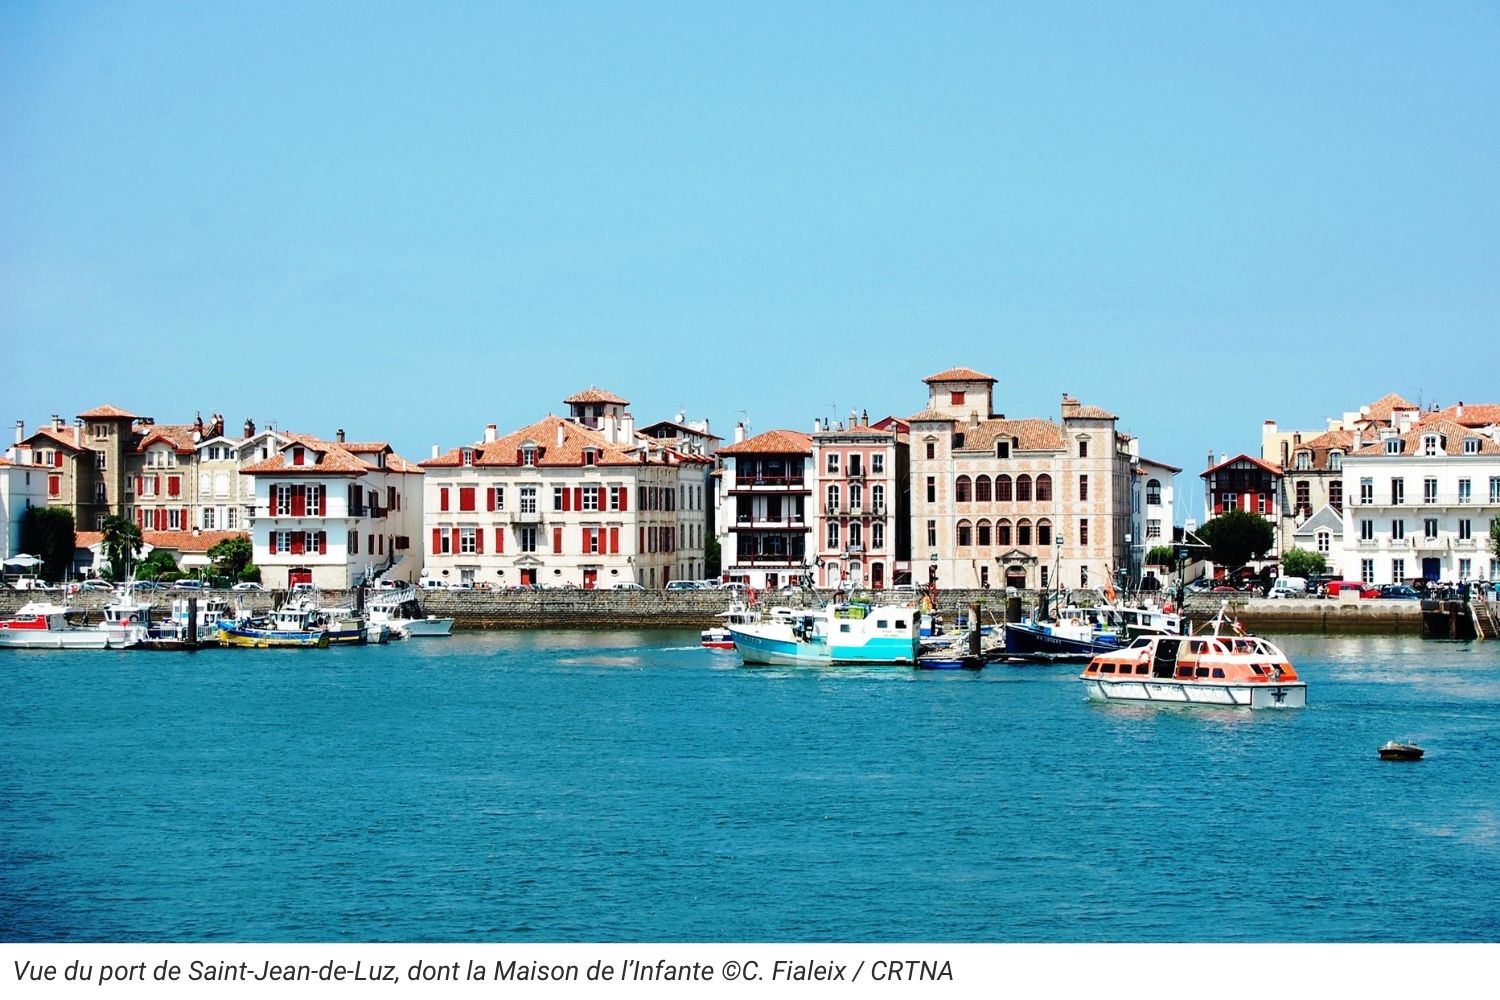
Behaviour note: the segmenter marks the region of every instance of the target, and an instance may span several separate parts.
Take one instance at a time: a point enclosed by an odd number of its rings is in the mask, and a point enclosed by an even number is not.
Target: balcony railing
[[[795,487],[799,488],[804,487],[806,481],[804,476],[777,476],[762,475],[758,476],[737,476],[730,489],[742,489],[762,487],[778,488]]]
[[[735,557],[734,562],[738,565],[768,565],[799,566],[803,564],[804,556],[800,553],[741,553]]]

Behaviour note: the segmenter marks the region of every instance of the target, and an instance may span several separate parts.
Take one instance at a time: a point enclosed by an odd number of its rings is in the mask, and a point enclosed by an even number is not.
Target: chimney
[[[83,439],[83,420],[76,417],[74,425],[74,442],[76,446],[81,447]]]
[[[556,443],[560,448],[565,442],[565,429],[563,423],[559,422],[557,426],[556,435]]]
[[[244,423],[244,437],[247,439],[254,437],[256,430],[256,426],[252,419],[247,418]]]
[[[816,434],[821,431],[821,422],[819,418],[815,417],[813,424],[813,433]]]
[[[851,408],[848,425],[851,430],[857,425],[858,411]]]
[[[61,431],[63,427],[63,420],[58,414],[52,414],[52,429],[57,432]]]
[[[1065,393],[1062,398],[1061,413],[1064,420],[1076,418],[1080,409],[1080,405],[1078,400]]]
[[[1459,400],[1456,406],[1456,412],[1455,414],[1457,418],[1462,418],[1464,410],[1462,400]]]
[[[977,410],[971,410],[969,417],[969,425],[971,429],[977,429],[979,425],[979,416]]]
[[[626,412],[620,414],[618,428],[619,426],[619,443],[625,445],[631,444],[635,438],[635,433],[633,425],[633,417],[630,413]]]
[[[865,426],[869,426],[868,412],[867,408],[861,411],[861,424]]]
[[[607,410],[602,421],[601,431],[606,440],[610,444],[615,444],[619,443],[618,432],[619,430],[616,417],[613,410]]]
[[[343,428],[339,428],[336,432],[336,442],[340,444],[344,444],[346,439],[345,435],[345,431]]]
[[[204,431],[204,424],[201,415],[201,411],[197,411],[195,414],[195,420],[193,425],[193,430],[199,437],[200,440]]]
[[[497,425],[492,423],[486,426],[484,434],[484,443],[492,443],[498,440]]]
[[[745,439],[745,426],[743,422],[737,422],[734,433],[734,444],[742,443]]]
[[[19,445],[23,442],[25,435],[25,424],[24,420],[17,420],[16,423],[15,444]]]
[[[1362,429],[1356,428],[1353,434],[1351,452],[1358,452],[1362,446]]]
[[[436,459],[440,457],[440,449],[438,443],[433,443],[431,450],[431,458]]]

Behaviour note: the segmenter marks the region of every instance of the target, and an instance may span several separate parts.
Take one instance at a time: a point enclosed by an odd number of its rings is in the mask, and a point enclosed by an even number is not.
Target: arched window
[[[1036,527],[1036,541],[1038,546],[1050,546],[1052,543],[1052,527],[1048,519],[1043,518],[1038,520]]]
[[[1153,478],[1148,480],[1146,487],[1146,504],[1152,506],[1159,506],[1161,503],[1161,482],[1157,479]]]
[[[1050,476],[1046,474],[1042,474],[1037,477],[1035,485],[1035,499],[1038,501],[1050,501],[1052,498],[1052,481]]]
[[[851,548],[862,544],[862,527],[860,522],[854,521],[848,525],[848,543]]]
[[[849,500],[851,509],[859,509],[862,505],[862,488],[860,484],[856,483],[850,483],[849,488]]]
[[[955,501],[959,503],[966,503],[971,501],[971,481],[969,476],[965,475],[957,478],[955,485]]]
[[[966,548],[972,546],[972,523],[966,520],[960,520],[957,524],[957,546],[960,548]]]
[[[840,488],[836,485],[829,485],[827,488],[827,510],[831,513],[837,511],[840,503]]]
[[[977,523],[977,545],[982,548],[989,548],[992,544],[992,529],[991,522],[987,519],[980,519]]]
[[[1032,498],[1032,481],[1029,475],[1023,474],[1017,477],[1016,484],[1016,499],[1021,502],[1030,501]]]
[[[884,502],[885,486],[878,484],[871,486],[871,498],[874,511],[878,514],[884,512]]]
[[[992,499],[992,488],[991,479],[985,475],[979,475],[975,481],[975,501],[981,503],[989,503]]]
[[[1022,518],[1017,523],[1017,546],[1028,547],[1032,544],[1031,534],[1032,528],[1031,522],[1028,519]]]
[[[1003,547],[1012,545],[1012,527],[1011,522],[1007,519],[1002,518],[996,521],[996,545]]]
[[[1010,475],[1003,475],[996,476],[994,485],[996,502],[1011,502],[1013,498],[1012,489],[1012,481]]]

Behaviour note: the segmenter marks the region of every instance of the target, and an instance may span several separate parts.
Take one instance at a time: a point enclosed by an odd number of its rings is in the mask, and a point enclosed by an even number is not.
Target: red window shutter
[[[289,537],[290,539],[290,553],[294,555],[304,554],[305,545],[303,532],[291,532]]]
[[[181,477],[177,476],[168,476],[168,496],[175,497],[181,495]]]
[[[449,487],[441,487],[439,491],[439,511],[449,511]]]
[[[431,550],[432,554],[436,555],[440,553],[441,537],[441,528],[432,528],[432,545]]]
[[[154,522],[156,531],[166,531],[166,508],[157,508],[154,513]]]
[[[136,486],[135,491],[138,496],[144,493],[144,476],[136,476],[135,479]]]
[[[564,487],[561,491],[561,502],[563,511],[569,511],[570,509],[571,491]]]
[[[583,510],[583,502],[582,498],[583,492],[582,487],[574,487],[574,510]]]
[[[493,488],[486,488],[485,492],[487,500],[487,510],[491,512],[495,511],[495,494]]]
[[[639,527],[639,537],[638,552],[644,553],[646,550],[646,527]]]
[[[558,526],[553,528],[553,552],[562,552],[562,528]]]
[[[619,550],[619,530],[616,526],[609,529],[609,552],[612,554],[618,554]]]
[[[475,487],[459,487],[459,511],[470,512],[476,510],[475,499]]]
[[[191,526],[189,522],[189,508],[183,507],[181,510],[181,519],[180,523],[183,530],[191,530]]]
[[[497,526],[494,530],[494,545],[496,553],[500,554],[504,552],[504,529]]]
[[[451,529],[450,533],[451,539],[451,554],[460,554],[460,530],[456,527]]]
[[[484,550],[483,533],[482,529],[476,529],[475,533],[476,543],[476,554],[483,554]]]
[[[349,551],[351,555],[357,555],[359,552],[359,531],[351,531],[348,535],[348,541]]]
[[[161,494],[161,490],[160,475],[153,475],[153,493],[159,497]]]
[[[327,554],[327,535],[326,531],[317,531],[318,547],[319,554]]]
[[[269,533],[269,550],[271,554],[276,554],[278,551],[278,532],[273,531]]]
[[[306,508],[306,487],[300,484],[292,486],[292,508],[291,515],[294,517],[301,517],[305,516]]]
[[[629,490],[628,486],[621,486],[619,495],[620,503],[620,510],[625,512],[628,508],[628,504]]]

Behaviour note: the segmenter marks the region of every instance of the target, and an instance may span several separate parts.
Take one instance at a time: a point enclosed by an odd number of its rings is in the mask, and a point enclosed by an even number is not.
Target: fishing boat
[[[390,631],[392,638],[449,636],[454,624],[454,618],[422,615],[414,587],[400,590],[378,592],[372,596],[367,606],[367,614],[371,624],[385,625]]]
[[[1286,655],[1270,641],[1247,634],[1235,623],[1226,627],[1225,611],[1222,607],[1210,633],[1198,636],[1143,636],[1124,648],[1094,656],[1080,676],[1088,698],[1092,701],[1234,707],[1257,709],[1293,709],[1306,707],[1306,683],[1301,681]]]
[[[728,624],[729,631],[745,665],[798,665],[915,664],[918,658],[917,611],[911,608],[873,605],[862,601],[832,602],[823,609],[794,611],[752,622]]]
[[[325,648],[330,644],[327,632],[317,626],[318,614],[314,609],[283,607],[268,617],[243,620],[238,622],[225,620],[218,623],[217,636],[219,643],[224,646],[251,648]]]
[[[149,635],[153,623],[154,607],[127,597],[105,606],[102,611],[103,620],[95,627],[106,635],[106,648],[132,648],[144,642]]]
[[[1425,752],[1422,748],[1413,743],[1408,742],[1404,743],[1390,740],[1378,749],[1379,756],[1383,760],[1409,761],[1422,759]]]
[[[744,625],[760,621],[768,617],[789,620],[793,613],[792,609],[779,606],[766,611],[741,603],[736,603],[726,611],[718,613],[715,617],[724,620],[723,624],[713,626],[700,632],[700,643],[704,648],[725,649],[735,649],[735,644],[730,625]]]
[[[100,629],[73,625],[68,620],[69,615],[79,614],[76,610],[48,602],[30,602],[23,606],[10,618],[0,619],[0,647],[58,649],[105,649],[109,643],[109,634]]]

